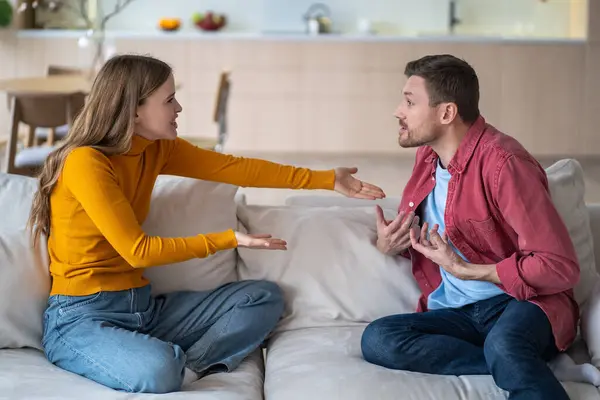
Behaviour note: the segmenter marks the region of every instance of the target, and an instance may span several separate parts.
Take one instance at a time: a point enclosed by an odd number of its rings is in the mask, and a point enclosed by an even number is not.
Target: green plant
[[[6,27],[10,25],[12,20],[13,12],[12,6],[8,0],[0,0],[0,27]]]

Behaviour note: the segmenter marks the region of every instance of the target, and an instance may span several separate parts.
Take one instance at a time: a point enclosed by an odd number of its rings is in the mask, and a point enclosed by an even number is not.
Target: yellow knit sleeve
[[[162,174],[182,176],[204,180],[222,182],[244,187],[284,188],[295,189],[322,189],[333,190],[335,181],[335,170],[316,171],[305,168],[299,168],[258,159],[233,156],[199,148],[181,138],[177,138],[166,153]]]
[[[179,262],[194,258],[203,258],[218,251],[236,247],[237,243],[234,232],[230,230],[221,233],[201,234],[189,237],[167,238],[146,235],[138,222],[131,205],[121,190],[109,159],[99,151],[88,147],[75,149],[67,156],[61,176],[62,182],[74,197],[105,238],[113,247],[131,266],[141,268]],[[76,225],[71,229],[79,229]]]

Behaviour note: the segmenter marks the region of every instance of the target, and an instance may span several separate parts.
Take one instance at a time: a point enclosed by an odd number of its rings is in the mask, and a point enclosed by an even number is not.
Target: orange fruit
[[[159,20],[159,25],[161,29],[170,31],[179,29],[181,25],[181,22],[179,18],[163,18]]]

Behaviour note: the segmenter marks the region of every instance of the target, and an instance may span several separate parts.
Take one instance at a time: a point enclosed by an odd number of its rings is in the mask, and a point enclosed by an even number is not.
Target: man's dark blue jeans
[[[568,395],[546,363],[558,354],[550,324],[544,312],[535,304],[515,299],[504,294],[457,309],[445,309],[412,314],[393,315],[376,320],[367,327],[362,336],[362,353],[366,361],[388,368],[424,373],[446,375],[492,375],[497,386],[507,391],[511,400],[569,400]]]

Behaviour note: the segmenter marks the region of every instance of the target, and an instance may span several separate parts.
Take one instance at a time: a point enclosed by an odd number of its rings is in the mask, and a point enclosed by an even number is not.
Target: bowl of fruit
[[[178,18],[161,18],[159,21],[159,27],[164,31],[176,31],[180,29],[181,25],[181,20]]]
[[[213,11],[208,11],[204,13],[196,13],[192,16],[192,20],[195,25],[199,28],[205,31],[217,31],[224,27],[227,23],[227,19],[225,15],[212,12]]]

